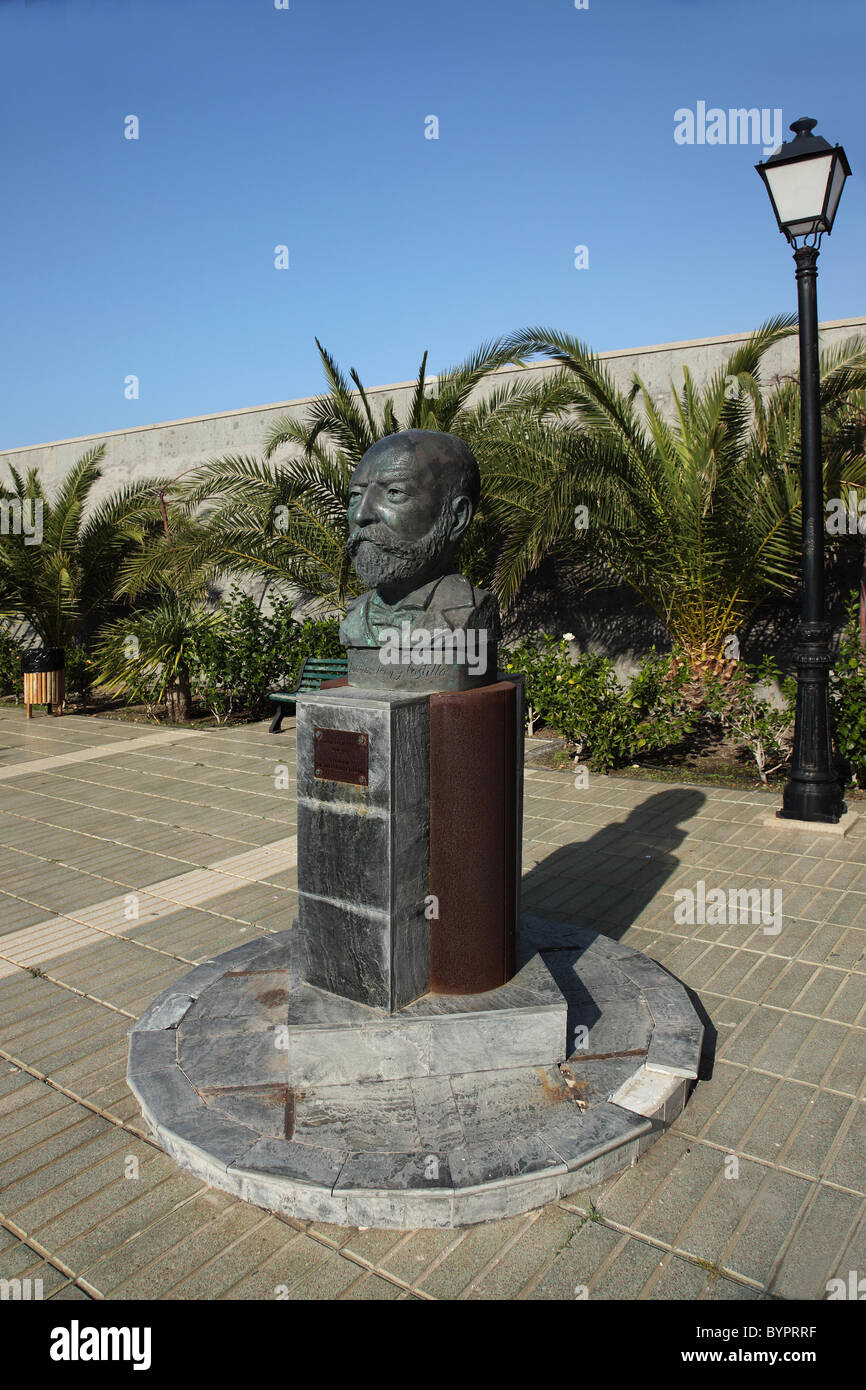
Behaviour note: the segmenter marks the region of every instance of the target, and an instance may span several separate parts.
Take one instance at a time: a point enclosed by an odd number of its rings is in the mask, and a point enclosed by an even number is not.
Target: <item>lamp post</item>
[[[779,227],[794,249],[798,295],[801,412],[802,526],[802,608],[793,660],[797,670],[797,699],[791,772],[784,790],[780,818],[836,823],[844,812],[843,790],[833,765],[829,714],[830,628],[824,613],[824,510],[816,285],[819,248],[822,235],[831,231],[843,186],[851,171],[844,150],[811,133],[818,122],[802,117],[789,127],[796,135],[756,167],[767,188]]]

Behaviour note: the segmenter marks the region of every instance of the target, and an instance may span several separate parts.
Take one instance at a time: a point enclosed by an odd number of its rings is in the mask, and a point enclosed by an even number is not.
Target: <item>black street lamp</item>
[[[798,293],[801,417],[802,516],[803,533],[801,618],[793,660],[797,669],[797,700],[791,774],[783,792],[781,818],[836,823],[844,813],[843,789],[833,765],[829,715],[830,627],[824,613],[824,503],[819,376],[818,322],[816,290],[818,253],[822,234],[831,232],[843,186],[851,171],[844,150],[811,133],[817,121],[802,117],[789,127],[796,135],[756,167],[767,187],[780,230],[794,248]]]

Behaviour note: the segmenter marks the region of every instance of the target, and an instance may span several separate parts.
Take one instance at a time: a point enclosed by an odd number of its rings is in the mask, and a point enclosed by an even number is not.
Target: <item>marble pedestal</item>
[[[301,1219],[384,1227],[460,1226],[527,1211],[595,1183],[631,1165],[681,1111],[698,1068],[704,1030],[684,988],[659,965],[618,941],[563,923],[524,917],[518,947],[518,972],[511,984],[483,996],[489,1016],[499,999],[504,1017],[513,1008],[568,1010],[566,1060],[522,1063],[498,1049],[497,1035],[484,1037],[481,1000],[451,998],[442,1011],[409,1013],[406,1031],[417,1030],[414,1052],[402,1054],[374,1030],[396,1022],[306,986],[291,987],[289,932],[252,941],[196,968],[159,996],[132,1029],[127,1079],[157,1140],[185,1169],[247,1201]],[[525,988],[534,996],[520,1002],[513,991]],[[527,1056],[539,1056],[537,1035]],[[359,1009],[353,1021],[338,1010]]]
[[[345,688],[297,698],[298,879],[300,940],[296,971],[307,983],[359,1003],[394,1011],[429,991],[429,921],[426,915],[429,889],[429,716],[426,696]],[[352,736],[364,756],[350,758]]]
[[[523,718],[521,681],[503,677],[476,689],[426,692],[343,686],[297,697],[297,742],[299,931],[294,944],[295,977],[320,989],[369,1007],[394,1012],[429,994],[469,995],[499,988],[514,976],[522,817]]]

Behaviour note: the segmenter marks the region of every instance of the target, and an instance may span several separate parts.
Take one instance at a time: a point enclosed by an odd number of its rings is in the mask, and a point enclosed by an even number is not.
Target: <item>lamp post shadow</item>
[[[689,830],[680,825],[699,811],[707,799],[702,791],[678,788],[650,794],[641,804],[633,808],[626,819],[602,827],[588,839],[563,845],[535,865],[522,879],[522,911],[583,927],[600,930],[613,939],[620,939],[647,908],[680,864],[674,853],[683,842]]]
[[[703,791],[679,788],[649,794],[645,800],[631,810],[625,820],[606,825],[585,840],[561,846],[531,868],[522,879],[521,908],[522,916],[540,918],[552,924],[548,965],[567,997],[574,991],[574,1006],[586,1010],[587,1000],[579,985],[579,956],[585,948],[574,935],[573,950],[569,950],[569,928],[598,933],[618,941],[635,925],[681,864],[675,853],[689,833],[687,823],[707,801]],[[696,994],[683,984],[705,1028],[702,1077],[710,1074],[717,1033]]]

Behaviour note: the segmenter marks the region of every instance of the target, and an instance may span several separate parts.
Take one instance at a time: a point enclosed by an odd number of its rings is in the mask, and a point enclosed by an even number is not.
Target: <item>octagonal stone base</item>
[[[387,1028],[332,995],[291,996],[288,932],[250,942],[198,967],[158,997],[132,1030],[127,1078],[158,1141],[177,1162],[213,1185],[272,1211],[339,1224],[404,1228],[461,1226],[528,1211],[627,1168],[681,1111],[698,1069],[704,1029],[682,985],[652,960],[605,936],[561,923],[522,918],[518,977],[502,990],[466,1000],[390,1016]],[[535,1048],[567,1011],[567,1048],[515,1066],[515,1024]],[[426,1027],[430,1039],[419,1049],[419,1031]]]

